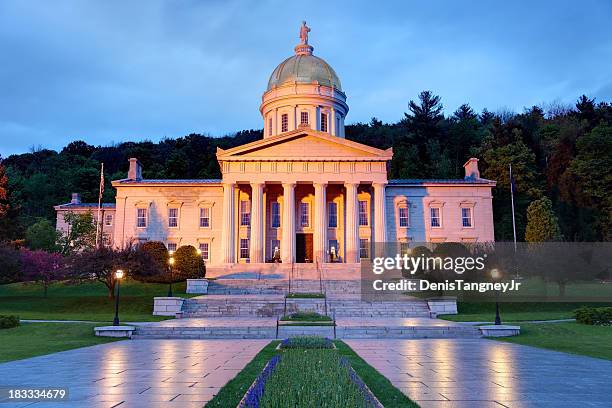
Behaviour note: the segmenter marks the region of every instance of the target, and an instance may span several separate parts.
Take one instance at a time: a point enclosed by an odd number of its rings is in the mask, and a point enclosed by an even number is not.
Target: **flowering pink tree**
[[[41,250],[32,250],[22,249],[21,254],[22,273],[24,281],[34,281],[42,284],[44,289],[44,296],[47,297],[48,287],[53,282],[65,278],[64,269],[64,260],[62,255],[58,253],[52,253]]]

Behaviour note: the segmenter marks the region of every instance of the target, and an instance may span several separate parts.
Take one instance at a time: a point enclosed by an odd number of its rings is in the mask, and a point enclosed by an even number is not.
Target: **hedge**
[[[20,321],[18,316],[10,315],[0,315],[0,329],[5,329],[12,328],[16,327],[20,325]]]
[[[578,323],[590,325],[610,325],[612,321],[612,307],[590,307],[586,306],[578,309],[574,311],[574,315]]]

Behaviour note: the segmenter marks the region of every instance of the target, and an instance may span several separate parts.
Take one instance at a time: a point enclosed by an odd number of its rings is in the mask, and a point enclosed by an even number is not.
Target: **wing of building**
[[[392,149],[382,150],[345,139],[344,124],[349,108],[337,74],[324,60],[313,55],[313,47],[303,43],[295,47],[295,53],[275,68],[263,95],[260,109],[264,122],[264,139],[226,150],[218,149],[217,156],[223,179],[175,180],[142,179],[142,166],[136,158],[130,159],[128,178],[112,182],[117,191],[111,242],[118,247],[132,243],[153,240],[163,241],[171,250],[183,245],[192,245],[200,249],[208,265],[207,277],[245,271],[268,271],[275,260],[283,265],[297,263],[344,264],[344,268],[357,266],[360,259],[370,257],[374,242],[393,242],[408,245],[412,242],[478,242],[494,240],[491,188],[496,182],[480,178],[477,159],[471,158],[465,165],[465,178],[448,180],[387,180],[387,169],[393,154]],[[59,228],[59,212],[64,210],[65,205],[57,207]]]

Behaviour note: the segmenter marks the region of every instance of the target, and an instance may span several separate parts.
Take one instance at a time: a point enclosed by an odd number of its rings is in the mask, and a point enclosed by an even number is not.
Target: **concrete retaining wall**
[[[154,306],[153,315],[164,316],[176,316],[176,313],[180,312],[182,308],[185,299],[178,297],[154,297]]]

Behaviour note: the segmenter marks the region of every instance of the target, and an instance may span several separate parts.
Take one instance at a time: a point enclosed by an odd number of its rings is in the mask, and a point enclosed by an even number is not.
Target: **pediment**
[[[337,160],[390,160],[392,156],[392,149],[383,150],[320,132],[308,130],[298,130],[281,135],[261,140],[226,150],[218,149],[216,157],[220,160]]]

